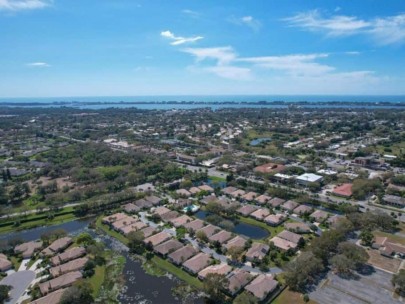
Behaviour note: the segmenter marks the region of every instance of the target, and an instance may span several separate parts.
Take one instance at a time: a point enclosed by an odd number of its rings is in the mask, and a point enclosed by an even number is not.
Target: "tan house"
[[[166,255],[171,253],[183,247],[184,245],[180,242],[176,240],[172,239],[169,240],[158,245],[154,247],[154,251],[157,253],[161,254],[162,256],[166,256]]]
[[[21,253],[24,259],[31,258],[35,252],[41,249],[43,245],[43,242],[41,241],[33,241],[29,242],[23,243],[15,247],[14,250],[15,253]]]
[[[88,261],[88,258],[78,258],[67,263],[57,266],[50,268],[49,272],[54,278],[69,272],[76,271],[83,269],[85,265]]]
[[[172,236],[166,232],[163,231],[156,234],[144,239],[143,242],[146,244],[151,243],[153,247],[170,239]]]
[[[54,256],[51,260],[52,265],[59,265],[78,258],[85,255],[86,253],[86,249],[82,247],[74,247],[58,255]]]
[[[40,284],[39,285],[40,290],[43,296],[53,291],[63,288],[69,287],[78,280],[82,278],[82,275],[80,271],[73,271],[75,272],[70,272],[51,280]]]
[[[261,301],[265,299],[268,295],[276,289],[278,285],[278,282],[270,275],[261,274],[253,280],[250,284],[245,287],[245,290],[249,291],[251,293],[257,298]]]
[[[60,289],[51,293],[50,293],[44,297],[37,299],[29,303],[32,304],[59,304],[63,294],[64,293],[66,289]]]
[[[50,256],[54,255],[59,252],[62,251],[72,244],[73,242],[72,238],[68,237],[64,237],[54,241],[51,245],[44,249],[41,253],[46,256]]]
[[[202,270],[198,273],[198,278],[201,280],[205,279],[208,274],[213,274],[226,275],[232,271],[232,267],[225,263],[220,263],[222,264],[212,265],[207,267]]]
[[[173,263],[177,265],[179,265],[183,263],[190,258],[198,253],[198,252],[194,247],[190,245],[187,245],[173,252],[168,255],[168,259]]]
[[[211,260],[211,259],[210,255],[201,252],[188,260],[185,262],[183,264],[184,269],[193,274],[197,273],[208,266],[210,264]]]
[[[264,258],[269,251],[269,246],[265,244],[254,242],[251,247],[247,252],[246,255],[246,259],[249,261],[259,260],[260,261]]]

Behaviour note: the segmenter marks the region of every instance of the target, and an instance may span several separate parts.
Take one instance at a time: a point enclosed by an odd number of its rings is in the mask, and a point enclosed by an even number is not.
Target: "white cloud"
[[[339,36],[360,34],[372,37],[376,42],[378,44],[385,45],[405,42],[405,14],[399,14],[394,16],[380,17],[368,20],[361,19],[355,16],[335,15],[325,17],[317,10],[312,10],[312,11],[300,13],[288,18],[283,19],[289,23],[289,25],[311,31],[318,31],[326,33],[329,36]]]
[[[237,56],[232,47],[228,46],[223,47],[201,48],[187,48],[182,50],[182,51],[190,54],[196,57],[197,62],[207,59],[212,59],[217,61],[218,65],[225,65],[234,60]]]
[[[258,31],[261,27],[262,25],[260,21],[249,15],[249,16],[238,17],[232,16],[227,19],[228,21],[229,22],[230,22],[237,25],[245,25],[249,27],[255,31]]]
[[[50,5],[52,1],[44,0],[0,0],[0,10],[11,11],[17,11],[28,10],[41,9],[46,7]]]
[[[172,32],[167,30],[168,31],[163,31],[161,32],[161,36],[169,39],[172,40],[171,45],[179,45],[183,44],[197,41],[202,39],[205,38],[201,36],[187,37],[175,36]]]
[[[29,67],[36,67],[41,68],[45,67],[49,67],[51,66],[47,63],[43,62],[33,62],[31,63],[30,63],[25,64]]]
[[[344,53],[347,55],[359,55],[362,53],[358,51],[348,51]]]
[[[400,14],[400,15],[389,17],[383,18],[379,18],[375,19],[373,23],[373,28],[369,31],[379,43],[384,45],[405,42],[405,14]]]
[[[292,17],[283,19],[286,21],[292,26],[296,26],[302,28],[314,31],[325,31],[329,35],[335,36],[342,35],[349,35],[357,33],[360,30],[368,28],[371,24],[368,22],[357,18],[353,16],[346,16],[340,15],[332,16],[328,18],[322,16],[318,10],[313,10],[308,12],[300,13]]]
[[[250,63],[256,66],[269,69],[276,70],[284,71],[290,74],[299,75],[318,75],[323,74],[334,71],[335,68],[327,65],[321,64],[315,61],[317,59],[324,58],[328,57],[328,54],[308,54],[306,55],[298,54],[296,55],[270,56],[260,57],[239,58],[238,61]]]
[[[200,17],[200,13],[189,9],[184,9],[181,11],[184,15],[185,14],[191,17],[196,18]]]

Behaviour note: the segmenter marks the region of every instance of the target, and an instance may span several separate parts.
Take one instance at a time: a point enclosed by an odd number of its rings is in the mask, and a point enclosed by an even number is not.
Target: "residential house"
[[[206,226],[199,230],[200,231],[204,233],[208,238],[221,230],[219,227],[218,227],[210,224]]]
[[[292,200],[290,200],[286,202],[281,205],[281,209],[285,210],[289,212],[292,212],[295,208],[299,206],[300,205],[296,202]]]
[[[69,272],[76,271],[83,269],[85,265],[88,261],[88,258],[84,257],[85,258],[79,258],[68,262],[61,265],[50,268],[49,271],[52,276],[54,278]]]
[[[212,265],[205,268],[198,273],[198,278],[201,280],[205,279],[208,274],[214,274],[225,275],[225,276],[232,271],[232,267],[225,263],[221,263],[221,264]]]
[[[270,213],[269,209],[265,208],[261,208],[251,213],[250,216],[256,219],[261,221],[265,219]]]
[[[192,220],[193,219],[186,215],[182,215],[178,217],[170,220],[169,221],[173,226],[177,228],[178,227],[183,226],[188,223],[192,221]]]
[[[154,251],[157,253],[161,254],[162,256],[166,256],[166,255],[171,253],[183,247],[183,244],[177,240],[171,239],[158,245],[154,247]]]
[[[353,193],[352,192],[352,184],[350,183],[345,183],[341,185],[334,188],[332,192],[334,195],[346,198],[350,198],[351,197]]]
[[[185,224],[184,225],[185,228],[190,231],[195,231],[199,230],[205,226],[205,224],[202,220],[198,219],[196,219],[192,221]]]
[[[75,272],[70,272],[58,277],[43,283],[39,284],[39,287],[42,295],[45,295],[53,291],[63,288],[69,287],[78,280],[82,278],[82,275],[80,271],[73,271]]]
[[[51,264],[55,266],[68,262],[68,261],[76,259],[85,255],[86,253],[86,249],[82,247],[74,247],[70,249],[69,249],[62,253],[51,258]]]
[[[271,197],[266,195],[261,195],[257,197],[256,196],[255,201],[261,205],[264,205],[268,203],[271,199]]]
[[[59,304],[64,292],[67,290],[65,289],[60,289],[50,293],[45,296],[32,301],[30,304]]]
[[[166,241],[170,239],[172,236],[166,232],[163,231],[158,233],[144,239],[143,241],[145,244],[149,244],[150,243],[153,247]]]
[[[0,254],[0,270],[1,272],[5,272],[11,269],[12,269],[12,265],[11,261],[9,261],[6,255],[2,254]]]
[[[249,261],[253,261],[257,260],[261,261],[266,255],[269,251],[269,246],[265,244],[254,242],[251,247],[247,252],[246,255],[246,259]]]
[[[258,207],[257,206],[246,204],[248,205],[243,205],[243,206],[236,210],[236,212],[244,216],[248,216],[249,215],[258,209]]]
[[[232,233],[224,230],[222,230],[217,233],[210,236],[208,238],[211,243],[218,242],[221,244],[222,244],[231,239],[233,235]]]
[[[72,238],[68,237],[64,237],[54,241],[53,243],[42,251],[41,254],[46,256],[50,256],[54,255],[59,252],[62,251],[72,244],[73,242]]]
[[[23,243],[19,245],[14,248],[14,252],[18,254],[22,254],[23,259],[27,259],[32,257],[34,253],[42,248],[43,244],[43,242],[41,241],[31,241],[29,242]]]
[[[239,235],[235,237],[227,241],[228,242],[224,245],[222,246],[228,250],[233,247],[236,247],[243,248],[246,246],[247,240]]]
[[[275,227],[283,223],[286,218],[287,217],[283,214],[270,214],[263,220],[269,225]]]
[[[314,209],[306,205],[300,205],[294,209],[293,212],[294,214],[299,215],[303,215],[310,214],[312,211]]]
[[[183,263],[190,258],[198,253],[198,250],[194,248],[194,247],[190,245],[183,246],[185,247],[180,248],[173,252],[168,255],[168,259],[173,263],[177,265],[179,265]]]
[[[330,215],[326,212],[322,210],[315,210],[310,216],[311,219],[319,223],[320,223],[324,222],[328,217]]]
[[[310,227],[307,224],[299,222],[294,222],[290,223],[285,223],[284,225],[285,229],[295,233],[310,233],[311,231]]]
[[[274,208],[278,207],[284,203],[285,201],[286,200],[279,198],[275,197],[269,201],[268,204]]]
[[[246,271],[238,268],[234,270],[227,276],[228,282],[227,291],[233,296],[235,295],[254,278],[253,277],[248,271]]]
[[[189,272],[193,274],[197,273],[208,266],[211,262],[212,260],[210,256],[210,255],[201,252],[189,259],[185,262],[183,264],[184,269]]]
[[[252,294],[258,299],[261,301],[267,298],[269,294],[273,292],[278,286],[278,282],[274,279],[272,275],[265,274],[261,274],[255,278],[251,283],[246,286],[245,285],[245,290],[249,291]]]

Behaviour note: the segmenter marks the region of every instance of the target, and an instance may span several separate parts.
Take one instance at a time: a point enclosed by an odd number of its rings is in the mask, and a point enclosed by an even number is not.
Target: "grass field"
[[[219,177],[215,176],[210,176],[208,177],[212,182],[216,183],[214,182],[226,182],[226,178]]]
[[[270,303],[275,304],[303,304],[307,303],[312,304],[317,304],[317,302],[310,300],[309,302],[305,302],[301,293],[291,291],[287,288],[280,293],[281,294]]]
[[[397,156],[399,156],[404,153],[405,153],[405,142],[401,142],[399,143],[395,143],[387,147],[380,145],[376,146],[375,151],[376,152],[380,154],[389,154]]]
[[[104,281],[105,277],[105,267],[104,265],[102,266],[96,266],[95,270],[95,274],[89,279],[89,283],[90,283],[93,289],[93,297],[97,297],[99,293],[101,287]]]
[[[163,269],[189,284],[197,288],[201,289],[203,285],[201,281],[200,281],[195,277],[192,276],[186,272],[169,262],[157,256],[152,257],[152,262],[157,266]]]
[[[15,231],[29,229],[37,227],[60,224],[77,219],[73,212],[73,207],[69,207],[61,210],[59,213],[63,213],[68,212],[67,214],[63,214],[59,215],[57,213],[53,219],[43,218],[44,214],[39,215],[35,214],[28,215],[25,217],[19,217],[18,220],[24,220],[24,222],[17,226],[13,226],[17,218],[13,218],[9,220],[0,227],[0,233],[6,233],[11,231]]]
[[[13,256],[11,258],[10,256],[10,261],[11,261],[16,272],[18,270],[21,264],[21,262],[17,257]]]

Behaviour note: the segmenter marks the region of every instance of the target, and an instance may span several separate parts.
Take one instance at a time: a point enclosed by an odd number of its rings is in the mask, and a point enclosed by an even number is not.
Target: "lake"
[[[268,138],[259,138],[255,139],[250,142],[250,146],[256,146],[262,143],[268,142],[272,140],[273,139],[266,137]]]
[[[258,227],[254,225],[243,223],[237,223],[232,231],[232,232],[254,239],[261,239],[265,238],[269,236],[269,232],[266,230],[260,227]],[[207,212],[202,210],[199,210],[198,212],[194,214],[197,218],[204,220],[210,213]]]
[[[127,247],[115,239],[104,234],[100,235],[96,234],[94,230],[89,230],[88,225],[93,219],[87,219],[83,220],[77,220],[58,225],[41,227],[19,232],[13,232],[0,235],[0,241],[5,241],[19,239],[26,241],[33,241],[39,239],[42,234],[57,229],[64,229],[70,235],[76,235],[85,232],[89,232],[94,238],[103,242],[107,248],[118,252],[126,258],[126,262],[124,267],[123,274],[125,280],[125,284],[118,298],[119,302],[124,304],[143,303],[147,304],[152,303],[159,303],[176,304],[182,302],[172,295],[172,288],[178,285],[181,282],[175,277],[170,275],[159,277],[153,276],[145,273],[140,262],[133,259],[129,255]],[[195,299],[195,303],[203,303],[203,299]]]

